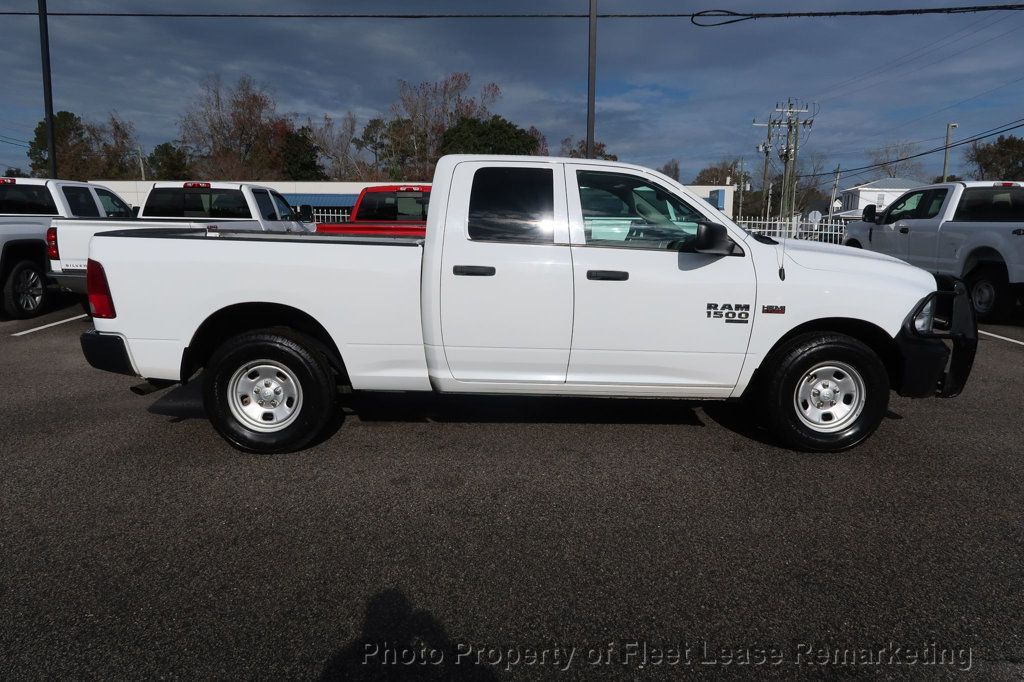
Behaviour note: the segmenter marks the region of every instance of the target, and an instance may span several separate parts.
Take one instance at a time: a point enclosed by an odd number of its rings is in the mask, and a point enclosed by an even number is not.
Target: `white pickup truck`
[[[109,228],[113,219],[131,218],[131,211],[127,203],[112,191],[104,187],[87,183],[49,179],[0,177],[0,293],[3,313],[14,318],[31,318],[45,311],[48,293],[47,278],[48,243],[53,239],[52,223],[58,218],[99,219]]]
[[[846,245],[863,248],[897,257],[930,272],[962,278],[966,281],[976,313],[981,321],[1000,321],[1010,316],[1018,299],[1024,294],[1024,182],[954,182],[926,186],[911,190],[896,200],[882,214],[872,205],[865,208],[863,220],[847,227]]]
[[[279,232],[313,232],[316,228],[311,215],[299,217],[282,196],[273,189],[252,184],[238,183],[189,181],[185,182],[155,182],[131,227],[138,229],[167,228],[171,227]],[[80,294],[86,293],[86,264],[90,239],[97,233],[110,229],[110,223],[83,221],[54,221],[50,252],[50,275],[65,289]]]
[[[237,448],[263,453],[301,449],[322,431],[333,413],[339,383],[360,391],[435,391],[455,393],[665,397],[718,400],[748,398],[779,439],[789,447],[828,452],[854,446],[873,432],[886,412],[891,388],[906,396],[957,395],[970,373],[978,337],[964,285],[951,281],[937,289],[936,277],[896,259],[828,244],[781,242],[747,232],[669,177],[641,167],[613,162],[541,157],[446,156],[437,165],[425,239],[210,232],[203,230],[128,230],[97,235],[90,248],[88,292],[95,328],[81,336],[85,357],[96,368],[144,377],[155,385],[188,381],[202,369],[205,409],[218,432]]]

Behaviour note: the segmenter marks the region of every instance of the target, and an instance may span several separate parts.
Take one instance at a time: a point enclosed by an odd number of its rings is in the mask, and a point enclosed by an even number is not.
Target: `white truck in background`
[[[48,243],[52,238],[52,224],[57,219],[93,219],[108,227],[132,216],[131,209],[124,200],[108,188],[88,183],[49,179],[0,177],[0,303],[3,313],[12,318],[31,318],[45,311],[48,294]]]
[[[980,320],[995,322],[1008,319],[1024,292],[1024,182],[958,182],[934,184],[910,190],[895,201],[882,213],[878,213],[874,205],[866,206],[862,221],[847,226],[845,244],[897,257],[932,273],[952,276],[966,280],[975,312]]]
[[[747,232],[675,181],[643,167],[605,161],[511,156],[446,156],[437,164],[424,239],[166,229],[106,232],[91,240],[87,290],[96,330],[81,335],[85,357],[96,368],[145,378],[154,386],[190,381],[201,369],[206,412],[219,433],[235,447],[260,453],[301,449],[322,433],[332,419],[339,383],[360,391],[436,391],[452,393],[663,397],[716,400],[745,399],[784,445],[816,452],[853,447],[872,434],[886,413],[891,390],[914,397],[958,395],[970,373],[978,336],[964,284],[942,279],[892,258],[836,245],[794,241],[787,244]]]
[[[239,183],[186,181],[186,182],[155,182],[131,227],[139,229],[171,228],[275,232],[313,232],[316,228],[311,216],[299,216],[279,193],[272,189],[255,184]],[[54,221],[49,263],[52,276],[63,289],[79,294],[86,294],[86,265],[90,240],[95,234],[111,228],[109,222],[71,221]]]

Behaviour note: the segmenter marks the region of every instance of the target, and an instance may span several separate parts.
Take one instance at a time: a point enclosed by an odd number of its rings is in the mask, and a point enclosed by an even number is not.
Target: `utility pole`
[[[48,172],[50,178],[57,178],[57,164],[55,146],[55,131],[53,109],[51,75],[46,0],[38,0],[38,10],[44,99],[45,119],[47,138]]]
[[[780,124],[780,120],[769,117],[767,123],[757,123],[755,118],[753,125],[756,127],[767,127],[767,132],[765,142],[761,143],[757,146],[757,151],[763,155],[762,190],[762,217],[766,220],[770,219],[771,211],[770,209],[772,188],[769,179],[769,170],[770,156],[773,146],[773,137],[774,131]]]
[[[952,130],[958,127],[958,123],[948,123],[946,129],[946,134],[942,178],[942,182],[946,182],[948,175],[949,154]]]
[[[840,176],[840,165],[837,164],[833,186],[830,199],[828,215],[830,222],[834,211],[834,204],[836,200]]]
[[[141,178],[142,182],[146,181],[144,158],[141,146],[140,144],[137,148],[139,163]]]
[[[791,99],[787,99],[785,105],[777,104],[775,111],[781,115],[787,130],[786,147],[778,152],[781,158],[785,163],[780,211],[780,218],[790,220],[796,211],[797,162],[799,146],[799,127],[809,128],[813,123],[813,118],[801,120],[800,115],[810,112],[806,105],[799,105]]]
[[[588,52],[588,99],[586,145],[586,158],[594,158],[595,146],[595,110],[596,88],[596,61],[597,39],[597,0],[589,0],[589,29]]]
[[[738,190],[737,208],[736,215],[738,217],[742,217],[744,193],[744,187],[746,183],[744,168],[744,160],[741,156],[739,165],[738,180],[739,185]]]

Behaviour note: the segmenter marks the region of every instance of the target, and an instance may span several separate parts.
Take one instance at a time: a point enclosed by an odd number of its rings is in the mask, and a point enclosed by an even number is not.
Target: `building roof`
[[[904,178],[888,178],[888,177],[848,188],[843,190],[844,192],[853,190],[866,188],[884,190],[905,190],[921,186],[926,183],[916,180]]]
[[[315,207],[353,207],[358,197],[358,194],[318,193],[281,193],[292,206],[309,205]]]

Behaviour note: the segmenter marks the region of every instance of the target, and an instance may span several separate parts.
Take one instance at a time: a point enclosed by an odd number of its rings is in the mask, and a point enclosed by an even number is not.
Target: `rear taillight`
[[[47,256],[49,260],[60,260],[57,238],[57,229],[54,227],[49,227],[46,233]]]
[[[103,319],[112,319],[116,317],[115,310],[104,269],[99,262],[89,259],[87,263],[87,290],[91,317]]]
[[[183,188],[211,188],[211,183],[207,182],[183,182]]]

